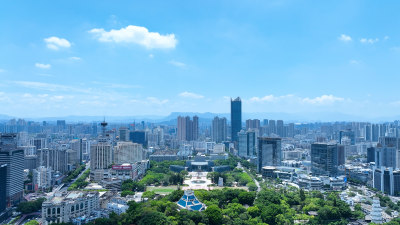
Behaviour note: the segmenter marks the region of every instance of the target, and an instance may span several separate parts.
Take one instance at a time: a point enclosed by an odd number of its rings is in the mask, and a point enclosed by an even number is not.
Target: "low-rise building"
[[[320,178],[316,177],[315,177],[304,175],[305,176],[300,176],[298,180],[298,184],[300,188],[304,188],[304,189],[312,191],[313,190],[321,190],[323,187],[323,183]]]
[[[99,192],[81,192],[75,191],[73,192],[69,192],[62,196],[55,196],[49,200],[45,201],[42,205],[42,220],[44,225],[47,225],[53,223],[70,222],[75,218],[84,216],[89,217],[91,213],[98,209],[99,209]]]
[[[107,204],[107,209],[114,212],[119,215],[126,212],[127,209],[128,211],[129,206],[125,204],[121,204],[113,202],[111,202]]]

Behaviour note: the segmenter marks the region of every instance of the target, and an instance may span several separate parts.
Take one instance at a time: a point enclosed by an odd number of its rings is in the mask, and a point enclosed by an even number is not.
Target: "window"
[[[60,214],[60,208],[57,208],[57,214]]]

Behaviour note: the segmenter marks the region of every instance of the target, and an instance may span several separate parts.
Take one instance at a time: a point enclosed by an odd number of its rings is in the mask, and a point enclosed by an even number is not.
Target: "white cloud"
[[[361,61],[357,60],[353,60],[355,59],[351,60],[350,59],[349,63],[352,64],[356,65],[361,63]]]
[[[0,68],[0,73],[6,72],[6,70]]]
[[[280,97],[276,97],[272,95],[266,95],[268,96],[260,97],[253,97],[248,100],[251,102],[271,102],[276,100]]]
[[[150,32],[147,28],[139,26],[130,25],[126,27],[116,30],[113,29],[109,31],[105,31],[104,29],[100,28],[94,28],[88,32],[94,34],[97,39],[101,42],[129,43],[137,44],[145,47],[149,49],[166,49],[175,48],[177,41],[174,34],[169,34],[163,35],[157,32]]]
[[[149,58],[154,58],[154,55],[153,54],[149,54]]]
[[[167,99],[161,100],[155,97],[147,97],[147,99],[146,97],[147,101],[153,104],[157,104],[161,105],[166,103],[170,100]]]
[[[361,38],[360,41],[361,43],[366,44],[373,44],[379,41],[379,39],[377,38],[373,39],[369,38],[370,39],[365,38]]]
[[[349,36],[345,34],[341,34],[338,38],[339,40],[344,42],[348,42],[352,41],[352,38]]]
[[[42,82],[26,81],[11,81],[11,83],[15,84],[22,87],[40,90],[53,91],[51,92],[60,91],[75,92],[86,93],[90,93],[90,89],[78,88],[72,86],[68,86],[64,85],[47,83]]]
[[[249,99],[249,102],[254,102],[252,103],[259,102],[257,103],[268,102],[272,102],[281,100],[286,99],[288,99],[297,98],[293,95],[289,94],[287,95],[279,96],[269,95],[262,97],[253,97]]]
[[[70,57],[67,59],[74,61],[79,61],[82,59],[80,57],[72,56],[74,57]]]
[[[53,36],[52,37],[46,38],[44,40],[46,43],[48,48],[54,50],[59,50],[61,48],[67,48],[71,47],[71,43],[67,40],[66,39]]]
[[[35,67],[42,69],[50,69],[51,67],[51,65],[49,64],[35,63]]]
[[[185,91],[185,92],[180,93],[179,95],[180,97],[189,98],[196,99],[200,99],[204,98],[204,96],[194,93]]]
[[[322,96],[314,98],[304,98],[301,100],[305,103],[314,104],[331,104],[337,102],[344,101],[344,98],[337,97],[332,95],[322,95]]]
[[[169,64],[173,65],[177,67],[181,67],[182,68],[186,66],[186,64],[185,63],[173,60],[172,60],[168,62],[170,63]]]
[[[384,39],[384,40],[388,40],[390,37],[389,36],[385,36]]]
[[[317,104],[329,104],[342,101],[346,100],[344,98],[336,97],[332,95],[324,95],[317,97],[313,98],[305,97],[305,98],[297,96],[290,94],[286,95],[279,96],[269,95],[262,97],[253,97],[248,100],[251,103],[268,103],[275,102],[273,103],[280,102],[295,103],[319,105]]]

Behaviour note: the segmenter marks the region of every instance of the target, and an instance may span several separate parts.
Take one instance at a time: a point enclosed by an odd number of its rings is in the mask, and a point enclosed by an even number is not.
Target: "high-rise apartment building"
[[[276,129],[277,135],[279,135],[281,137],[285,137],[284,123],[283,120],[277,120]]]
[[[220,143],[226,140],[227,136],[227,121],[225,117],[222,118],[216,117],[215,116],[212,122],[212,138],[216,143]]]
[[[364,136],[366,141],[372,141],[372,129],[371,124],[367,124],[366,126],[365,124],[365,134]]]
[[[242,127],[242,105],[240,97],[237,97],[237,98],[233,100],[231,98],[231,138],[232,142],[238,142],[238,133],[241,131]]]
[[[10,206],[17,205],[21,201],[23,197],[24,165],[24,150],[17,148],[17,135],[12,133],[13,134],[1,134],[0,139],[0,164],[7,164],[6,191],[7,205]]]
[[[257,168],[258,172],[261,172],[262,167],[267,166],[280,166],[283,158],[282,156],[281,139],[282,138],[275,138],[259,137],[258,140],[258,150],[257,157],[258,161],[257,164]]]
[[[269,134],[277,134],[276,123],[276,121],[274,120],[269,120]]]
[[[380,136],[380,128],[379,124],[372,124],[371,130],[372,128],[371,134],[372,132],[372,137],[371,137],[373,142],[377,142]]]
[[[256,119],[249,119],[247,120],[246,121],[246,130],[253,129],[258,129],[259,131],[260,127],[260,120]]]
[[[290,123],[288,124],[287,137],[289,137],[293,138],[295,136],[295,132],[294,123]]]
[[[114,160],[115,164],[120,164],[127,163],[132,164],[136,162],[140,162],[145,159],[144,156],[144,152],[141,144],[134,143],[130,142],[117,142],[117,146],[115,147],[114,154]]]
[[[239,138],[238,151],[238,155],[245,158],[255,156],[256,154],[256,133],[253,131],[245,131],[243,130],[238,134]]]
[[[334,176],[337,174],[338,158],[338,149],[336,144],[319,143],[315,143],[311,145],[311,168],[313,175],[321,175]]]
[[[91,170],[105,169],[109,168],[110,165],[112,165],[112,146],[107,142],[98,142],[98,143],[91,146],[91,157],[90,166]]]
[[[189,116],[183,117],[179,116],[177,119],[177,136],[178,140],[187,141],[193,141],[198,139],[199,135],[199,118],[195,115],[192,121]]]

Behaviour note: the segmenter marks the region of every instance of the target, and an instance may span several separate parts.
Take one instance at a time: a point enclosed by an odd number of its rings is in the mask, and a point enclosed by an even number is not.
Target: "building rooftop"
[[[177,203],[178,206],[185,209],[193,211],[202,211],[206,209],[206,205],[200,202],[194,194],[194,191],[192,190],[185,190],[184,194],[181,198]]]

